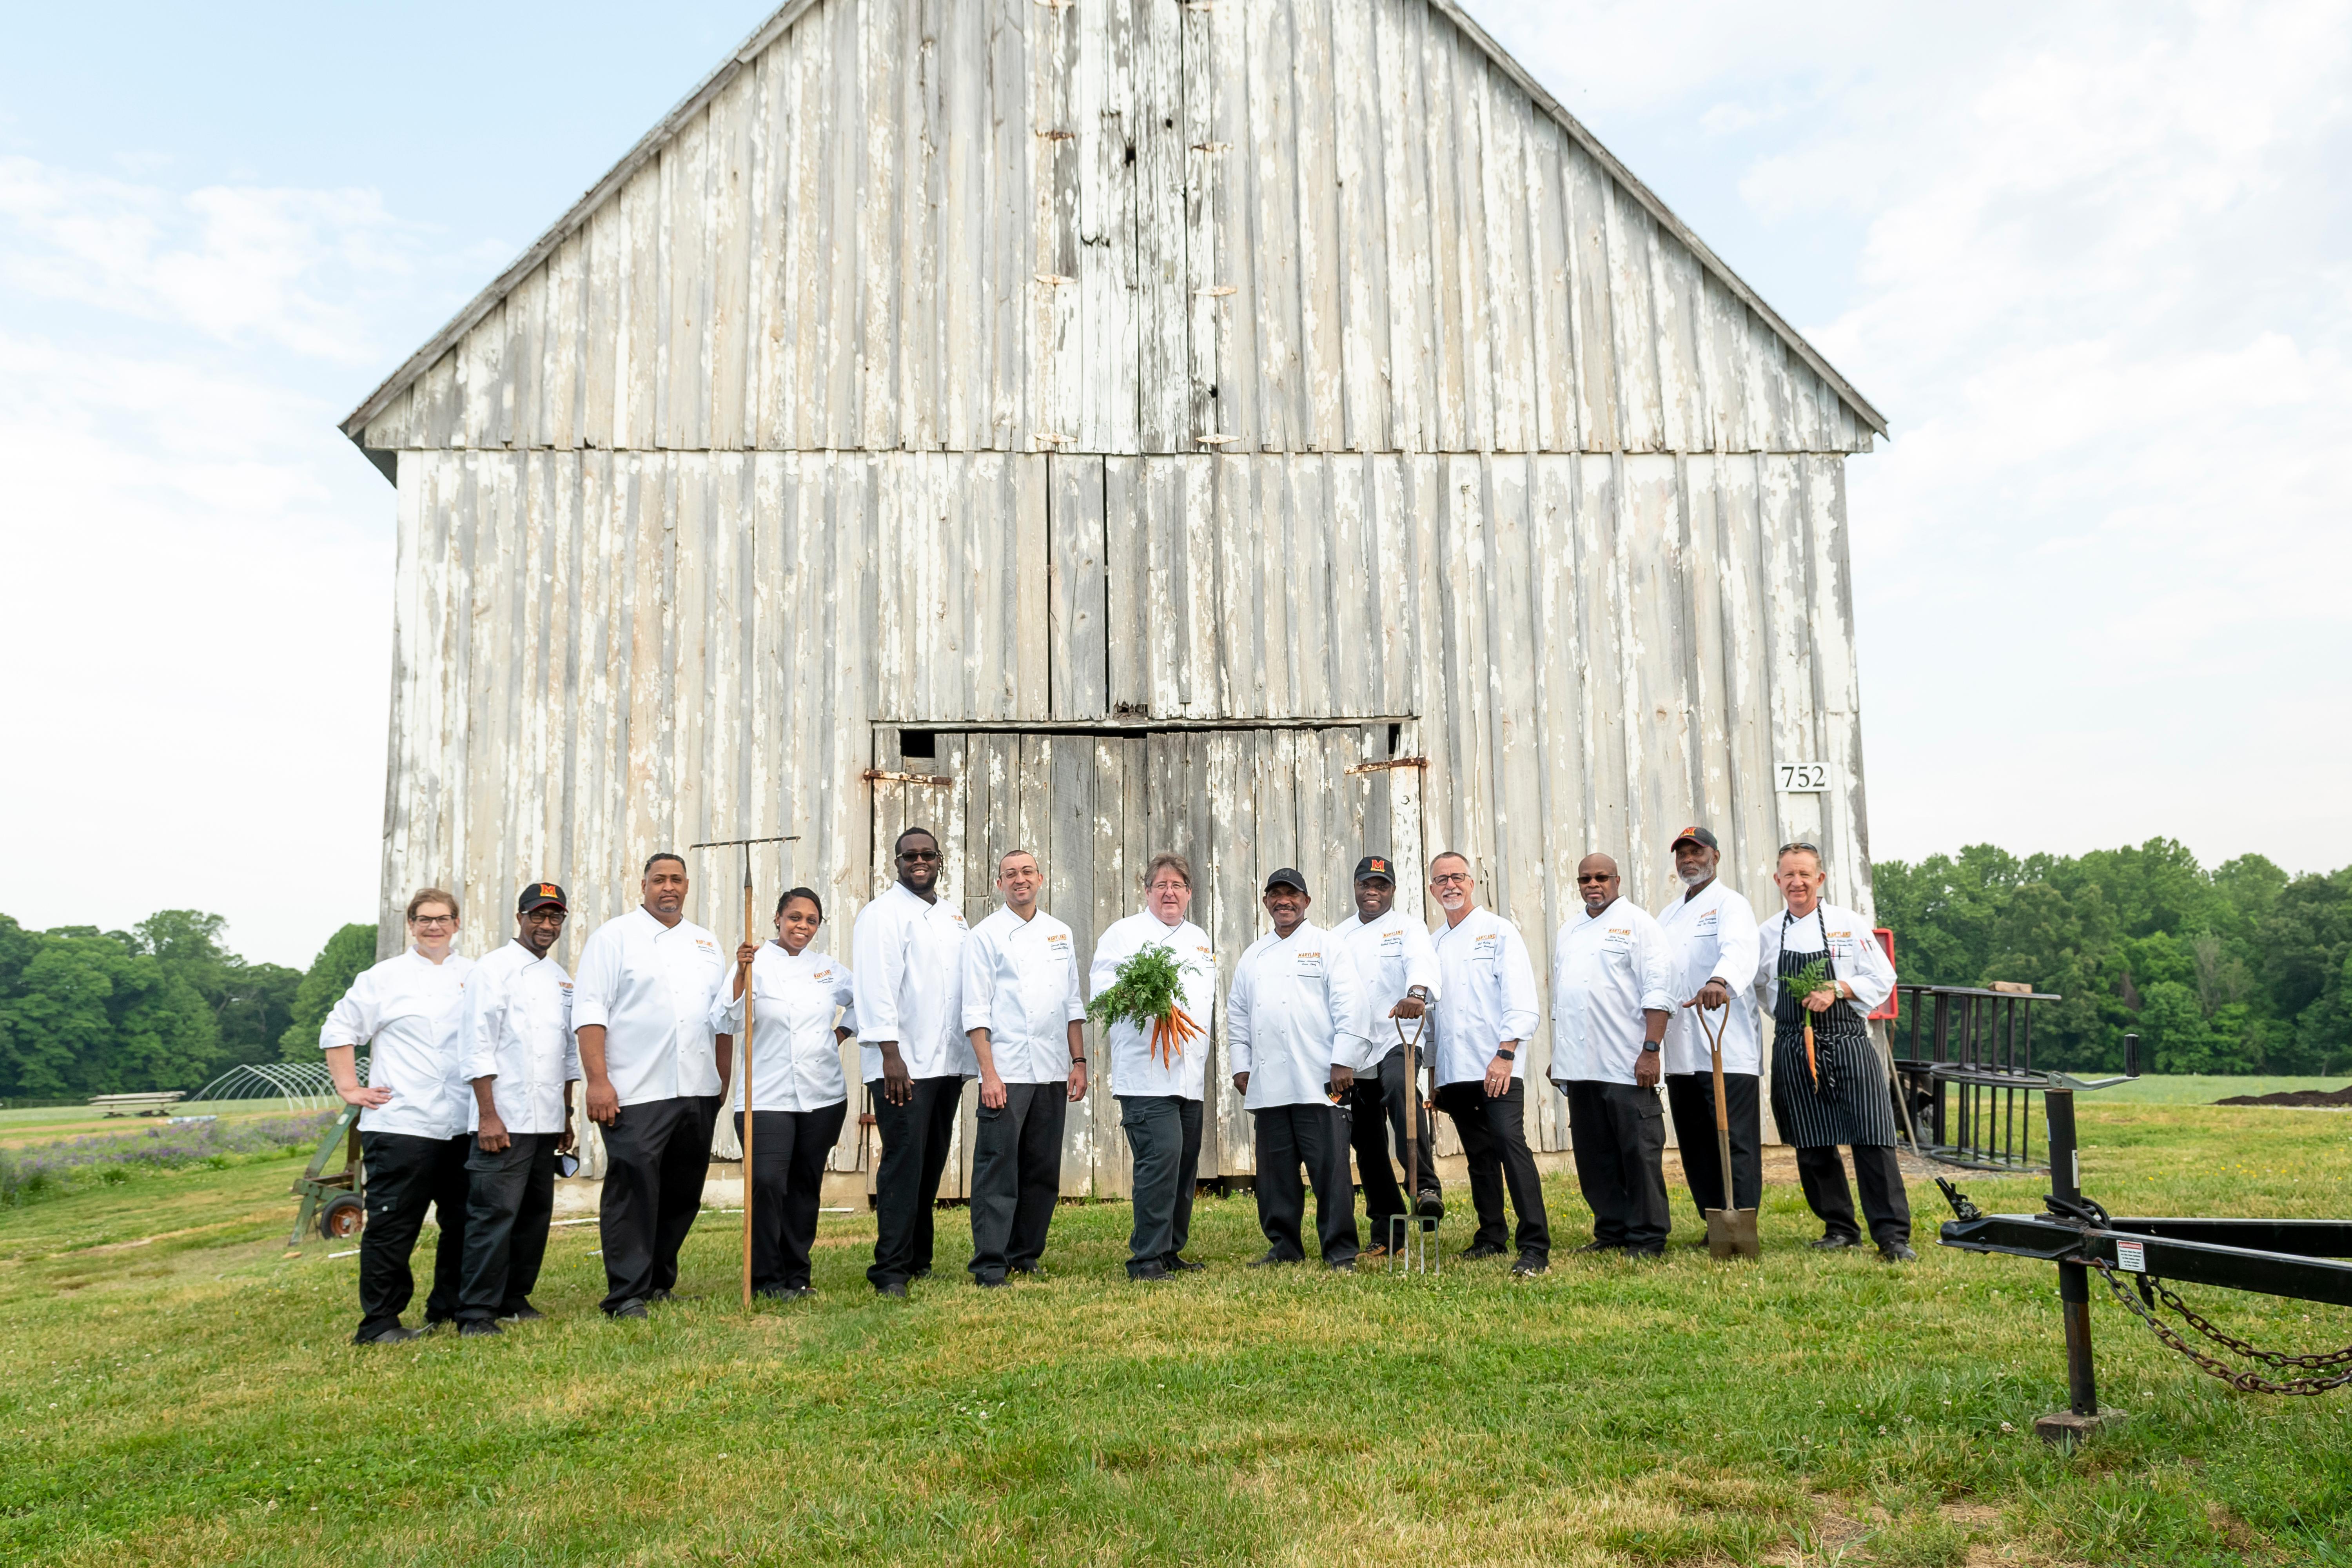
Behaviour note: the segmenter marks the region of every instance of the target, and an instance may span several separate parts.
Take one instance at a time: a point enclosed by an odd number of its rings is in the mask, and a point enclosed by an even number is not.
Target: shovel
[[[1709,1027],[1707,1009],[1698,1009],[1698,1018],[1710,1047],[1719,1161],[1724,1190],[1722,1208],[1705,1210],[1707,1245],[1711,1257],[1719,1259],[1736,1257],[1760,1258],[1756,1210],[1736,1207],[1727,1105],[1721,1053],[1721,1038],[1728,1018],[1728,1007],[1717,1010],[1716,1022]]]

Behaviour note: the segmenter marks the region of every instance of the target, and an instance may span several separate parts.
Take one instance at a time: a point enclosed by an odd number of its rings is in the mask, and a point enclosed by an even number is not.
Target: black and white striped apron
[[[1781,947],[1778,956],[1771,1100],[1774,1118],[1783,1138],[1795,1147],[1893,1146],[1896,1142],[1892,1096],[1886,1075],[1864,1019],[1851,1001],[1842,998],[1822,1013],[1812,1015],[1815,1056],[1826,1066],[1827,1093],[1817,1093],[1807,1064],[1803,1033],[1804,1010],[1784,982],[1820,957],[1833,980],[1836,976],[1824,930],[1822,946],[1817,952],[1792,953],[1787,946],[1787,932],[1794,918],[1784,910]]]

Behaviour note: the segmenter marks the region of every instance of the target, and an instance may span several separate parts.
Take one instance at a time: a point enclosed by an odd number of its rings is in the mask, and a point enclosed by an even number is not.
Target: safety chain
[[[2253,1373],[2234,1369],[2197,1349],[2159,1319],[2137,1292],[2127,1289],[2116,1268],[2103,1258],[2087,1260],[2097,1269],[2118,1301],[2138,1317],[2160,1342],[2195,1363],[2201,1370],[2242,1392],[2294,1395],[2313,1395],[2352,1384],[2352,1370],[2326,1377],[2303,1377],[2273,1382]],[[2190,1309],[2159,1281],[2142,1276],[2138,1277],[2171,1308],[2214,1342],[2277,1368],[2319,1368],[2352,1363],[2352,1348],[2324,1354],[2294,1356],[2262,1351],[2219,1330]]]

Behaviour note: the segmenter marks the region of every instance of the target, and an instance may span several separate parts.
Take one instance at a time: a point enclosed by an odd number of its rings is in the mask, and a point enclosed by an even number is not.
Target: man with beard
[[[1407,1155],[1408,1082],[1421,1065],[1402,1044],[1402,1032],[1419,1036],[1424,1025],[1405,1029],[1394,1020],[1422,1020],[1439,991],[1436,952],[1423,924],[1394,909],[1394,865],[1384,856],[1368,856],[1358,862],[1353,879],[1355,913],[1331,929],[1333,938],[1355,961],[1365,984],[1371,1060],[1360,1074],[1335,1068],[1333,1082],[1347,1092],[1351,1138],[1364,1195],[1373,1256],[1385,1251],[1393,1218],[1406,1213],[1406,1200],[1391,1168],[1391,1138],[1400,1164]],[[1444,1198],[1433,1159],[1433,1123],[1425,1101],[1419,1109],[1415,1208],[1425,1218],[1442,1217]]]
[[[1686,1182],[1700,1214],[1724,1205],[1725,1191],[1716,1133],[1712,1053],[1700,1016],[1719,1026],[1733,1170],[1734,1209],[1755,1209],[1760,1202],[1759,1032],[1753,987],[1759,941],[1756,918],[1746,899],[1718,879],[1719,848],[1716,836],[1705,826],[1691,826],[1679,832],[1670,847],[1683,891],[1655,913],[1674,954],[1673,994],[1677,1000],[1663,1049],[1667,1098]]]

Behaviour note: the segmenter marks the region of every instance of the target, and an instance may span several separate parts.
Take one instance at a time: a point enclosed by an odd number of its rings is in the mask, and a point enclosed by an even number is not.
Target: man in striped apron
[[[1862,915],[1821,900],[1824,878],[1818,848],[1796,842],[1781,848],[1775,879],[1786,901],[1780,919],[1760,921],[1757,996],[1775,1019],[1771,1105],[1781,1133],[1793,1146],[1807,1202],[1826,1227],[1815,1248],[1834,1249],[1858,1246],[1861,1235],[1838,1146],[1851,1145],[1864,1213],[1873,1241],[1890,1263],[1916,1260],[1909,1243],[1910,1214],[1895,1152],[1895,1111],[1888,1079],[1864,1020],[1893,991],[1896,974]],[[1783,982],[1818,964],[1822,977],[1803,994]],[[1808,1045],[1804,1025],[1810,1016],[1812,1037]]]

